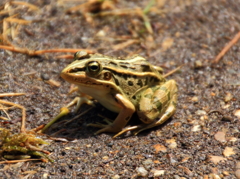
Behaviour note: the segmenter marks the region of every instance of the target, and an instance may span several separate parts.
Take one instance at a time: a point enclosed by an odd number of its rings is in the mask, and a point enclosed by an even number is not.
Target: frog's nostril
[[[66,72],[70,73],[73,73],[80,72],[84,70],[84,68],[72,68],[74,69],[70,69]]]

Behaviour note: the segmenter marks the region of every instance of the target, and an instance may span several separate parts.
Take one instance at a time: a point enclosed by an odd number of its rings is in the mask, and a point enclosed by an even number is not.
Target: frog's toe
[[[107,127],[107,126],[112,124],[114,122],[109,119],[104,119],[103,121],[107,123],[105,124],[99,123],[101,122],[87,124],[87,126],[95,127],[99,128],[103,128]]]
[[[145,129],[141,129],[136,131],[132,134],[136,136],[137,135],[142,131]]]
[[[87,127],[91,126],[91,127],[104,128],[108,125],[100,123],[89,123],[91,124],[87,124]]]
[[[136,129],[140,126],[131,126],[133,127],[128,127],[119,132],[115,135],[112,137],[115,138],[129,131],[131,131]]]
[[[110,125],[113,124],[113,120],[112,120],[105,118],[104,118],[103,122],[104,121],[108,124]]]
[[[118,132],[122,130],[120,128],[113,125],[112,126],[112,122],[107,120],[103,120],[108,124],[96,123],[91,123],[86,126],[88,126],[100,128],[103,128],[99,130],[95,133],[95,135],[105,132],[117,133]]]
[[[114,125],[104,125],[107,126],[99,130],[95,133],[95,135],[105,132],[116,133],[122,130],[118,128],[113,126]]]

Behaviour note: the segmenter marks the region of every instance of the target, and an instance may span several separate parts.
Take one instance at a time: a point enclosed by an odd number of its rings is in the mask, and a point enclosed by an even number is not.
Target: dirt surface
[[[63,121],[70,119],[76,115],[72,113],[51,127],[47,134],[51,135],[60,130],[65,129],[54,137],[65,138],[70,141],[51,141],[44,149],[51,152],[50,156],[56,162],[20,162],[16,164],[0,164],[0,178],[127,178],[172,178],[176,179],[189,178],[220,178],[229,179],[240,178],[240,143],[239,134],[240,119],[236,113],[240,108],[240,42],[236,43],[216,65],[211,63],[222,49],[240,30],[240,1],[231,0],[165,1],[158,1],[147,15],[150,21],[153,32],[152,34],[145,28],[143,19],[137,14],[114,15],[114,14],[93,17],[86,14],[90,11],[95,13],[135,8],[144,9],[150,1],[117,1],[104,8],[91,10],[84,8],[76,12],[66,13],[67,9],[83,2],[39,0],[29,2],[39,7],[38,11],[22,6],[11,5],[13,14],[18,13],[18,19],[33,20],[31,24],[15,26],[18,30],[11,43],[17,46],[34,50],[38,50],[58,48],[82,48],[113,56],[127,56],[137,53],[147,58],[152,64],[163,66],[166,73],[183,64],[181,71],[167,78],[176,80],[179,87],[178,107],[174,116],[165,124],[143,132],[134,137],[129,133],[116,139],[112,139],[113,134],[105,133],[95,136],[96,128],[85,126],[90,122],[99,122],[103,119],[96,114],[101,114],[113,119],[117,115],[103,108],[100,104],[85,115],[67,125],[63,125]],[[58,53],[50,53],[35,57],[0,49],[0,92],[25,92],[26,96],[16,97],[4,97],[3,99],[22,105],[27,109],[27,129],[31,129],[48,122],[59,113],[60,108],[72,100],[76,94],[67,95],[70,88],[70,84],[61,79],[59,74],[64,67],[72,61],[68,59],[57,59]],[[16,109],[8,111],[11,118],[11,123],[1,123],[2,126],[16,133],[20,129],[21,111]],[[61,83],[60,87],[52,86],[47,83],[46,79],[50,79]],[[79,112],[80,113],[89,108],[86,104]],[[138,117],[134,116],[132,122],[138,122]],[[134,41],[124,47],[124,42],[130,42]],[[9,1],[1,1],[2,6]],[[0,15],[2,20],[8,15]]]

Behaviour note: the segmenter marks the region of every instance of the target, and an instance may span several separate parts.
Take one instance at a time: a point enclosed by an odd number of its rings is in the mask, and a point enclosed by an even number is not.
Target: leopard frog
[[[95,133],[109,132],[118,133],[113,137],[116,137],[128,131],[134,130],[136,134],[144,130],[160,125],[173,115],[176,109],[177,97],[177,91],[178,91],[176,82],[173,80],[166,81],[162,74],[162,69],[159,67],[151,65],[146,59],[138,55],[123,59],[124,58],[115,58],[96,53],[94,54],[89,54],[84,51],[80,51],[75,54],[74,61],[61,72],[61,77],[67,81],[76,85],[77,86],[80,97],[75,98],[68,106],[70,106],[76,103],[78,108],[84,103],[93,104],[93,99],[95,99],[101,104],[108,109],[119,114],[113,122],[106,122],[109,124],[88,124],[91,126],[102,128]],[[137,112],[142,124],[134,126],[125,127],[130,119],[134,112]]]

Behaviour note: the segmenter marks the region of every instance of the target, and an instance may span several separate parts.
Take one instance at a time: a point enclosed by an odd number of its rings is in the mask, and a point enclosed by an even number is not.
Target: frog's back
[[[102,66],[107,68],[113,71],[118,71],[122,73],[134,74],[142,74],[153,73],[158,76],[158,73],[160,77],[161,75],[162,70],[158,70],[162,68],[154,66],[150,63],[144,58],[143,57],[138,55],[134,55],[130,57],[126,58],[116,58],[108,56],[105,56],[101,54],[93,54],[90,59],[96,59],[99,61],[101,61]]]

